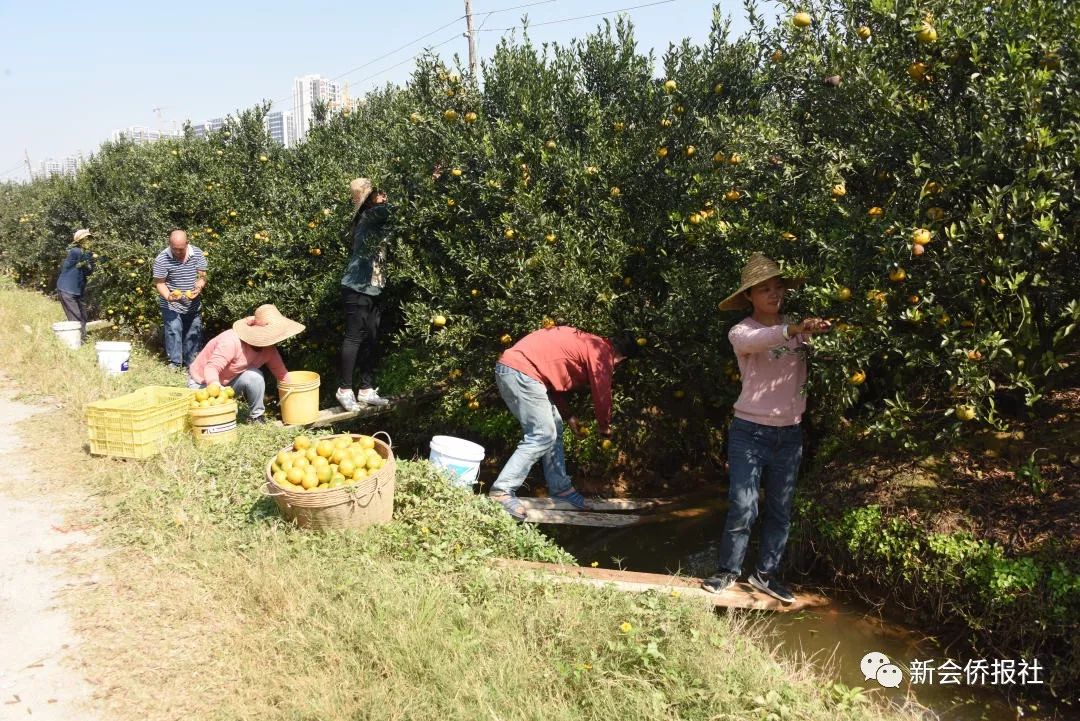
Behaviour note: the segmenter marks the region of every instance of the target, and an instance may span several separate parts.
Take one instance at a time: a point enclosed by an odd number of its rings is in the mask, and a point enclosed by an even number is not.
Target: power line
[[[660,0],[656,2],[649,3],[616,9],[608,11],[543,22],[530,24],[529,28],[562,23],[602,16],[637,9],[667,4],[677,0]],[[485,29],[484,32],[505,32],[516,29],[516,27],[507,27],[505,28],[497,28]]]
[[[22,168],[26,164],[22,161],[21,161],[11,168],[0,173],[0,177],[5,177],[12,174],[16,171]]]
[[[515,6],[492,11],[475,12],[476,15],[492,15],[519,9],[531,7],[544,4],[549,4],[553,2],[557,2],[559,0],[541,0],[539,1]]]

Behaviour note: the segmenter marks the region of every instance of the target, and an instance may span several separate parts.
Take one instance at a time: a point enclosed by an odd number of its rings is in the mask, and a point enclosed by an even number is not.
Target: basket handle
[[[388,446],[391,450],[393,449],[392,440],[390,436],[387,432],[383,431],[379,431],[371,434],[373,438],[382,435],[386,437],[386,441]]]

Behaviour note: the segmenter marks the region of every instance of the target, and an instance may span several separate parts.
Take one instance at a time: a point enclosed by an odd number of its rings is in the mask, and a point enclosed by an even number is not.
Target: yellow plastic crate
[[[137,459],[153,456],[159,452],[163,441],[187,428],[189,407],[192,393],[191,389],[162,386],[148,386],[120,397],[87,405],[85,409],[91,453]]]

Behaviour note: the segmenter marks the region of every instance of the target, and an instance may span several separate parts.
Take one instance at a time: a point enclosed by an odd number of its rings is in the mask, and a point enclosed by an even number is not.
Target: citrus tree
[[[613,22],[570,44],[535,46],[528,39],[503,41],[477,79],[435,56],[423,56],[406,86],[384,88],[344,113],[323,113],[306,141],[291,151],[274,145],[262,127],[265,106],[240,113],[214,134],[146,145],[107,143],[76,178],[4,186],[0,199],[0,261],[24,283],[48,289],[73,228],[91,226],[101,263],[92,288],[100,313],[131,333],[150,334],[159,325],[149,266],[173,227],[183,228],[209,256],[211,268],[203,315],[214,332],[265,301],[308,324],[309,332],[284,348],[290,365],[331,373],[342,326],[338,282],[348,253],[348,180],[363,174],[388,191],[393,206],[386,330],[391,342],[382,377],[392,391],[446,383],[441,419],[510,439],[515,428],[492,390],[491,366],[502,349],[534,329],[561,322],[602,334],[631,329],[647,353],[618,371],[616,445],[604,448],[593,437],[572,447],[572,456],[594,473],[609,467],[629,475],[706,470],[718,450],[740,379],[725,333],[739,317],[718,311],[751,251],[762,250],[809,280],[791,299],[791,312],[834,318],[836,332],[814,339],[810,395],[821,429],[845,415],[874,432],[922,439],[996,423],[1039,398],[1075,354],[1078,301],[1075,180],[1077,176],[1076,5],[1059,0],[998,4],[993,11],[956,1],[841,0],[786,5],[776,24],[766,24],[749,4],[750,32],[735,38],[717,10],[707,42],[674,44],[660,59],[638,52],[629,23]]]

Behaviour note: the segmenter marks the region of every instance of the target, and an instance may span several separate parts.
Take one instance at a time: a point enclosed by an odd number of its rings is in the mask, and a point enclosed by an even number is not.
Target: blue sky
[[[41,159],[92,151],[116,129],[133,125],[160,126],[154,107],[161,107],[165,125],[222,116],[267,99],[284,101],[280,108],[289,110],[292,78],[312,72],[335,78],[463,16],[464,0],[410,0],[354,3],[295,0],[291,2],[236,0],[217,2],[73,2],[0,0],[0,180],[25,179],[24,148],[36,168]],[[534,42],[565,42],[594,30],[601,16],[545,25],[539,24],[646,4],[656,0],[555,0],[487,16],[489,12],[532,3],[537,0],[472,0],[476,24],[486,23],[479,37],[479,56],[489,57],[502,33],[486,31],[519,25],[523,13],[529,17]],[[709,0],[673,0],[667,3],[625,11],[635,25],[640,49],[656,48],[658,58],[670,43],[686,37],[699,44],[708,37],[713,5]],[[341,78],[355,98],[376,86],[406,80],[414,63],[399,64],[428,46],[450,40],[436,51],[445,58],[468,55],[464,19],[421,41]],[[724,0],[721,11],[731,15],[735,35],[746,29],[741,1]],[[773,15],[771,3],[762,3],[762,14]]]

